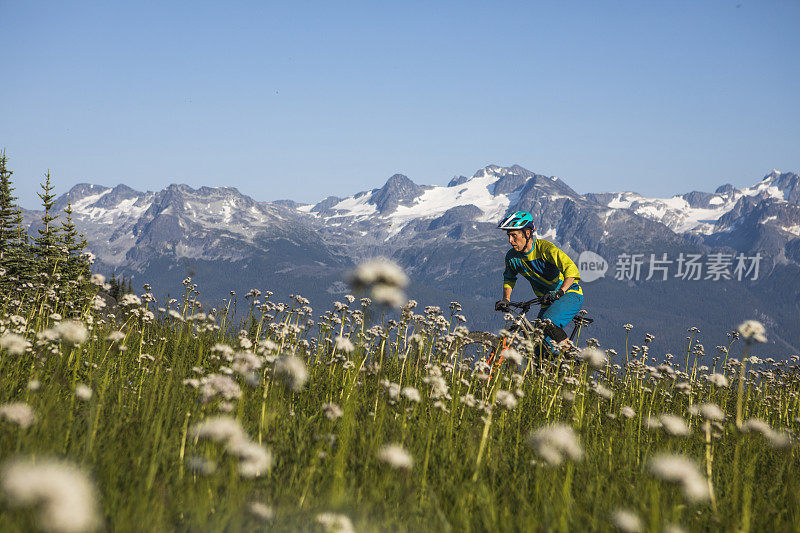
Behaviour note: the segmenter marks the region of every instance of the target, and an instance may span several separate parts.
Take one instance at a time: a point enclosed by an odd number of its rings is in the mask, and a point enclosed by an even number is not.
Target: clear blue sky
[[[312,203],[330,194],[346,195],[380,186],[392,173],[402,172],[420,184],[445,184],[453,174],[470,174],[488,164],[519,164],[535,172],[559,176],[579,192],[633,190],[653,196],[714,188],[725,181],[746,187],[773,168],[800,172],[800,2],[794,0],[517,2],[49,2],[2,0],[0,4],[0,147],[6,147],[22,206],[37,207],[35,192],[45,170],[50,169],[60,194],[79,181],[156,190],[174,182],[198,186],[232,185],[258,200],[291,199]]]

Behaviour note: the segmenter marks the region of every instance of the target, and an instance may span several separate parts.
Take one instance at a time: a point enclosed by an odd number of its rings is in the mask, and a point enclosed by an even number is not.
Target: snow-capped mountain
[[[643,217],[663,223],[677,233],[691,233],[707,235],[730,229],[730,217],[723,221],[723,217],[730,212],[741,209],[743,205],[772,200],[777,204],[797,205],[800,201],[800,178],[794,173],[784,173],[774,170],[753,186],[743,189],[737,189],[729,184],[722,185],[713,193],[695,191],[665,199],[659,198],[648,198],[633,192],[590,194],[586,196],[612,209],[628,209]],[[780,227],[785,231],[800,237],[800,228],[796,223]]]
[[[456,176],[445,186],[419,185],[400,173],[390,177],[382,187],[345,197],[329,197],[312,206],[288,201],[258,202],[232,188],[172,186],[157,192],[138,192],[122,184],[114,188],[79,184],[57,200],[57,210],[71,203],[76,224],[87,235],[90,250],[98,257],[98,271],[133,274],[165,292],[178,290],[181,278],[193,275],[209,299],[220,299],[231,290],[246,291],[254,287],[327,298],[344,289],[341,275],[364,257],[383,255],[394,257],[409,273],[418,291],[437,305],[457,299],[478,318],[478,325],[495,320],[487,305],[497,297],[506,238],[496,230],[496,222],[507,212],[524,208],[534,214],[538,237],[554,241],[574,257],[587,250],[599,254],[611,263],[611,274],[591,286],[590,295],[616,304],[601,308],[606,320],[615,324],[633,321],[629,313],[638,313],[654,333],[685,320],[687,306],[701,316],[699,325],[718,328],[734,319],[715,319],[717,315],[754,313],[768,324],[785,345],[800,345],[800,204],[800,176],[772,171],[751,187],[740,189],[725,184],[712,193],[696,191],[664,199],[647,197],[631,192],[579,194],[557,177],[536,174],[516,165],[509,167],[491,165],[477,171],[472,177]],[[613,280],[614,258],[624,253],[659,254],[762,253],[761,278],[749,284],[668,281],[658,284]],[[662,302],[665,315],[656,321],[650,301]],[[30,211],[27,218],[33,223],[39,214]]]

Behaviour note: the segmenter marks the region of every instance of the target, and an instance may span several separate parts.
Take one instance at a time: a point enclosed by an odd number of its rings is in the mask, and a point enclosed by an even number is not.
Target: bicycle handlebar
[[[515,307],[520,309],[527,313],[531,306],[541,304],[541,298],[535,298],[530,300],[522,302],[510,302],[506,305],[509,307]]]
[[[532,305],[536,305],[541,303],[541,298],[536,298],[523,302],[511,302],[507,305],[514,307],[523,308],[528,308],[532,306]]]

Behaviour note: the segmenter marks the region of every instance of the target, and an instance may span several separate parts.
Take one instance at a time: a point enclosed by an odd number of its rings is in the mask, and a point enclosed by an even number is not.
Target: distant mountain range
[[[77,226],[87,235],[90,250],[97,256],[96,271],[136,276],[137,284],[148,282],[161,294],[181,292],[180,280],[191,274],[207,302],[215,304],[234,290],[242,294],[251,288],[275,291],[278,297],[297,292],[312,299],[319,311],[346,290],[342,276],[359,261],[375,255],[390,256],[405,268],[413,281],[408,295],[424,304],[446,307],[451,300],[462,302],[471,327],[497,329],[502,325],[491,307],[500,292],[503,256],[508,247],[504,235],[496,230],[496,222],[507,212],[523,208],[533,213],[538,237],[556,242],[586,269],[598,267],[590,259],[606,260],[606,276],[584,284],[586,306],[597,321],[587,333],[599,339],[604,346],[619,348],[624,341],[623,323],[634,323],[634,344],[647,332],[657,335],[650,352],[679,353],[688,327],[699,326],[709,362],[714,357],[714,346],[727,343],[726,332],[748,317],[765,322],[771,343],[760,351],[781,358],[800,350],[800,176],[773,170],[750,188],[738,189],[726,183],[712,193],[695,191],[668,198],[649,198],[633,192],[578,194],[559,178],[536,174],[519,166],[503,167],[491,165],[477,171],[472,177],[456,176],[445,186],[419,185],[400,173],[390,177],[382,187],[347,197],[329,197],[312,206],[289,201],[258,202],[229,187],[193,189],[185,185],[172,185],[158,192],[138,192],[123,184],[113,188],[80,183],[57,200],[56,209],[71,201]],[[25,214],[33,232],[39,212],[31,211]],[[530,288],[516,289],[515,298],[530,296]]]

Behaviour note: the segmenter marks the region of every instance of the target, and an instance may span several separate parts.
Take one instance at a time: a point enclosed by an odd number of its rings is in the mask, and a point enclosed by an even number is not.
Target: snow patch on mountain
[[[797,236],[800,236],[800,224],[794,224],[796,225],[788,226],[780,226],[783,230],[788,232]]]
[[[97,194],[92,194],[78,200],[72,204],[72,208],[74,212],[78,213],[82,212],[101,198],[111,192],[112,189],[107,189]]]
[[[88,206],[79,210],[75,208],[75,212],[85,217],[94,222],[105,224],[115,224],[120,218],[131,219],[138,219],[151,205],[149,202],[141,205],[136,205],[139,200],[137,197],[123,200],[115,207],[110,209],[93,206]]]
[[[404,224],[412,219],[419,218],[425,219],[434,218],[441,215],[446,211],[454,207],[473,204],[478,207],[484,214],[476,220],[483,222],[495,220],[501,217],[508,208],[512,200],[508,194],[494,195],[489,191],[497,180],[497,176],[487,175],[468,180],[453,193],[453,187],[436,186],[427,190],[410,206],[399,206],[388,218],[395,224]]]

